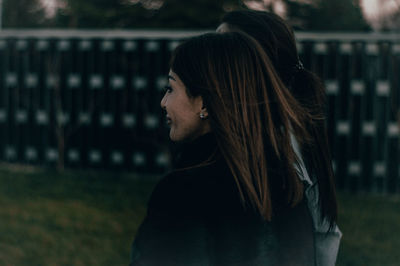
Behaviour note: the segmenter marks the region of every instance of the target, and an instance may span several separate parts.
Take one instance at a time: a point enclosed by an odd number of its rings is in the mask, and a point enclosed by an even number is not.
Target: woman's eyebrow
[[[172,80],[176,81],[176,80],[173,76],[169,75],[168,74],[168,79],[172,79]]]

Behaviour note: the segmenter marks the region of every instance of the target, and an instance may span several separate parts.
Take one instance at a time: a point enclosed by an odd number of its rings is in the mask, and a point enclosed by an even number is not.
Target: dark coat
[[[159,183],[154,190],[149,201],[147,215],[139,229],[132,247],[131,265],[275,265],[314,265],[314,249],[311,219],[304,203],[299,204],[296,208],[281,208],[276,213],[271,222],[266,222],[251,206],[244,206],[241,202],[236,184],[225,162],[218,153],[216,142],[211,133],[201,137],[192,143],[185,145],[177,163],[177,169],[166,175]],[[213,162],[198,166],[209,158],[211,154],[215,154]]]

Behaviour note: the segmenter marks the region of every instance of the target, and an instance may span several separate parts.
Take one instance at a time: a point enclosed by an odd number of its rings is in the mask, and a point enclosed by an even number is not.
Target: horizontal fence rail
[[[182,39],[203,32],[173,31],[124,31],[6,30],[0,32],[0,160],[45,165],[65,165],[69,167],[85,167],[157,172],[165,171],[169,166],[167,132],[159,104],[166,81],[170,54]],[[315,72],[325,81],[327,96],[327,123],[338,187],[342,189],[383,193],[400,193],[400,144],[399,140],[400,116],[400,35],[386,34],[297,33],[298,47],[304,66]]]

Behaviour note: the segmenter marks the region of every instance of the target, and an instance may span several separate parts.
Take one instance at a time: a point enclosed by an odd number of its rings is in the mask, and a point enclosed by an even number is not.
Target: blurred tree
[[[363,16],[363,15],[360,5],[360,0],[250,0],[244,1],[249,7],[254,6],[277,13],[285,17],[296,30],[321,31],[363,31],[370,30],[370,27]],[[276,12],[280,9],[284,9],[284,11]]]
[[[360,5],[360,0],[315,0],[310,12],[306,26],[306,30],[314,30],[318,31],[322,30],[327,31],[365,31],[370,30],[370,27],[364,18],[362,12]]]
[[[190,1],[172,0],[53,0],[58,9],[51,19],[46,19],[46,13],[43,7],[42,0],[4,0],[4,27],[28,27],[51,26],[74,28],[178,28],[182,29],[197,28],[214,28],[219,22],[222,15],[227,11],[242,8],[252,8],[268,10],[275,12],[285,17],[297,30],[326,31],[355,31],[366,30],[370,28],[364,19],[360,7],[359,0],[194,0]]]
[[[48,21],[42,3],[38,0],[3,0],[3,19],[2,23],[3,27],[8,28],[28,28],[44,26]]]
[[[376,10],[375,15],[373,19],[373,23],[376,30],[380,31],[384,31],[399,32],[400,30],[400,0],[381,0],[380,5],[378,10]]]
[[[172,0],[165,0],[164,4],[160,9],[154,18],[157,25],[155,26],[166,26],[170,28],[214,28],[219,23],[222,16],[226,11],[226,10],[233,9],[240,7],[240,1],[214,0],[194,0],[190,1]]]
[[[58,10],[56,17],[56,25],[63,27],[84,28],[147,28],[151,27],[164,28],[200,28],[215,27],[218,23],[222,14],[229,10],[242,6],[241,1],[237,0],[194,0],[190,1],[168,0],[87,0],[83,1],[79,0],[56,0],[63,1],[63,7]]]
[[[61,3],[59,8],[56,13],[55,18],[55,25],[60,27],[81,28],[102,28],[117,27],[119,18],[121,20],[121,12],[124,7],[121,0],[87,0],[83,1],[79,0],[56,0]]]

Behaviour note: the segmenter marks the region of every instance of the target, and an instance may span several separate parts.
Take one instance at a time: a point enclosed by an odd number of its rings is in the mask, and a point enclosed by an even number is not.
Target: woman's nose
[[[160,105],[162,109],[165,109],[166,108],[165,103],[166,105],[166,96],[165,94],[161,100]]]

